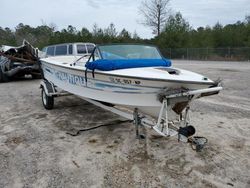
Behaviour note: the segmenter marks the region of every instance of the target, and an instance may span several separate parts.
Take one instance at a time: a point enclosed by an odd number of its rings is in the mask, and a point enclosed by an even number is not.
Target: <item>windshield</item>
[[[140,45],[106,45],[102,46],[99,46],[99,49],[103,59],[162,59],[162,58],[159,52],[156,47],[152,46]]]

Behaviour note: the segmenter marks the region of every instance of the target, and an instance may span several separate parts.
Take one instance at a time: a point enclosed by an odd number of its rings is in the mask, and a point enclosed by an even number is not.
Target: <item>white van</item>
[[[42,49],[43,52],[45,57],[52,56],[66,56],[64,55],[82,56],[86,54],[91,54],[93,51],[95,47],[95,44],[91,43],[83,43],[80,42],[76,43],[69,43],[59,44],[47,46]]]

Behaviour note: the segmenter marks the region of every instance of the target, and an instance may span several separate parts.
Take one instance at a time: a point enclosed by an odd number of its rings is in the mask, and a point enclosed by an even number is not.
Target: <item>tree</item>
[[[197,48],[208,48],[208,47],[212,48],[214,44],[212,30],[209,26],[204,27],[206,28],[202,27],[197,28],[197,30],[193,29],[191,30],[190,35],[190,43],[188,47]]]
[[[169,15],[170,10],[171,11],[169,3],[170,3],[170,0],[144,0],[139,8],[139,10],[140,14],[144,17],[142,23],[141,21],[142,24],[151,28],[153,32],[154,35],[155,33],[158,37],[160,35],[161,31],[165,24]]]
[[[77,32],[75,27],[71,25],[68,25],[67,30],[67,32],[73,35],[77,33]]]
[[[93,25],[92,35],[95,37],[101,37],[105,34],[103,34],[103,30],[101,28],[100,29],[96,23]]]
[[[136,31],[134,31],[132,38],[135,40],[139,40],[140,38]]]
[[[245,23],[248,25],[250,25],[250,15],[246,15],[248,16],[245,16]]]
[[[105,29],[104,32],[105,35],[111,38],[115,38],[117,36],[117,32],[114,24],[112,23],[108,26],[109,27]]]
[[[16,45],[15,34],[10,28],[6,27],[5,29],[1,27],[0,28],[0,46],[3,45],[14,45],[14,46]]]
[[[158,45],[164,47],[164,48],[168,47],[173,48],[181,48],[186,47],[188,46],[189,38],[189,33],[191,30],[191,29],[188,22],[183,18],[180,12],[179,12],[174,15],[171,15],[168,19],[164,30],[158,38]]]
[[[213,26],[213,35],[214,47],[227,47],[224,44],[225,41],[224,40],[225,35],[223,31],[224,31],[223,25],[218,22]]]
[[[131,35],[124,27],[121,32],[120,32],[118,36],[120,37],[127,38],[131,38]]]
[[[127,39],[131,39],[131,35],[124,27],[123,30],[119,33],[118,37],[120,38]]]
[[[89,40],[92,36],[92,35],[88,29],[84,27],[83,27],[80,33],[80,36],[85,40]]]

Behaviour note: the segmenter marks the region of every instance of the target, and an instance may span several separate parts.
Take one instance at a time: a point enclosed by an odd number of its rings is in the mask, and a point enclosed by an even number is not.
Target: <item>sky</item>
[[[7,27],[14,29],[20,22],[35,27],[44,23],[48,25],[52,23],[56,25],[58,30],[65,28],[69,25],[72,25],[79,30],[83,27],[87,28],[91,31],[95,23],[102,28],[106,28],[110,23],[114,23],[117,30],[120,31],[124,28],[133,34],[136,31],[139,36],[143,38],[149,38],[153,37],[152,32],[149,28],[139,24],[142,18],[138,10],[142,0],[38,0],[0,0],[0,10],[1,14],[0,21],[0,27]],[[202,26],[204,27],[208,25],[212,26],[219,21],[223,25],[237,22],[239,20],[243,21],[246,15],[250,15],[250,0],[170,0],[170,6],[173,12],[177,12],[180,11],[183,16],[190,24],[194,28]]]

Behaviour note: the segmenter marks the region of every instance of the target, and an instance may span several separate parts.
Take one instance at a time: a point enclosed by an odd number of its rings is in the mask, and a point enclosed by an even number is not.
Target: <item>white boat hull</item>
[[[93,100],[97,100],[116,105],[122,105],[131,108],[137,108],[141,111],[149,115],[157,118],[161,107],[161,103],[158,98],[159,92],[164,88],[187,88],[191,90],[207,88],[213,84],[207,84],[191,82],[185,82],[157,80],[153,80],[138,78],[134,77],[134,78],[104,74],[95,74],[94,79],[91,71],[87,75],[87,81],[86,79],[84,70],[75,69],[74,67],[70,68],[65,67],[58,65],[42,61],[42,67],[44,75],[44,78],[58,87],[68,92],[81,97],[85,98],[89,98]],[[174,105],[174,101],[171,106],[171,100],[170,103],[170,108]]]

